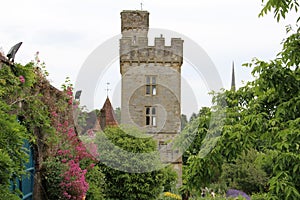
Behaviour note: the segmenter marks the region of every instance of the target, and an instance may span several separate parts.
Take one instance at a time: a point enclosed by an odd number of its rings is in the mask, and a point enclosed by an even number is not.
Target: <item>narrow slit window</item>
[[[150,116],[146,116],[146,124],[147,126],[151,125],[150,120]]]
[[[152,88],[152,95],[156,95],[156,85],[153,85]]]
[[[146,115],[150,115],[150,107],[146,107]]]
[[[133,36],[133,45],[137,44],[136,43],[136,36]]]
[[[156,126],[156,116],[152,116],[152,126]]]
[[[155,85],[156,83],[156,77],[154,76],[152,76],[152,84]]]
[[[152,107],[152,114],[155,115],[156,113],[156,108],[154,107]]]
[[[147,85],[146,88],[146,94],[149,95],[150,95],[151,86],[149,85]]]

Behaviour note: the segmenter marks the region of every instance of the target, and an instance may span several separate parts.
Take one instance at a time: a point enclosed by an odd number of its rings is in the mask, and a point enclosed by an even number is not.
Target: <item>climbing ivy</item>
[[[1,129],[0,134],[0,199],[18,199],[19,194],[18,191],[10,191],[10,185],[14,182],[16,178],[21,178],[21,175],[25,174],[24,165],[28,160],[27,152],[23,147],[24,140],[33,140],[27,127],[23,120],[24,118],[22,111],[22,104],[30,100],[31,96],[25,94],[34,83],[35,74],[32,67],[32,63],[25,66],[17,65],[14,67],[3,64],[0,70],[0,125]]]

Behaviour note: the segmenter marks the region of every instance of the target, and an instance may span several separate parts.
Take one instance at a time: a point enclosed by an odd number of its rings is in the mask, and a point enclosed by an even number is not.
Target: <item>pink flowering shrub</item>
[[[74,161],[75,160],[70,160],[68,163],[69,169],[65,172],[62,174],[63,178],[63,182],[60,183],[60,187],[61,186],[63,191],[63,195],[68,199],[75,199],[82,200],[82,199],[85,195],[89,187],[88,183],[86,182],[85,177],[87,171],[86,169],[82,170],[80,167],[79,163]]]
[[[47,162],[45,162],[46,166],[46,175],[47,187],[53,187],[48,189],[51,193],[49,197],[51,199],[63,199],[82,200],[86,195],[89,188],[89,185],[86,179],[86,175],[90,169],[91,171],[97,162],[96,158],[97,154],[97,147],[92,143],[90,143],[88,149],[86,147],[77,135],[74,129],[74,125],[69,123],[66,116],[65,122],[61,118],[60,114],[52,110],[51,115],[52,123],[57,131],[54,139],[53,137],[54,142],[50,146],[50,155]],[[73,96],[72,87],[63,87],[66,94],[67,106],[68,108],[72,108],[73,100]],[[55,172],[51,171],[55,170]]]
[[[61,163],[65,164],[67,166],[65,171],[60,174],[61,178],[60,186],[63,192],[63,196],[67,199],[81,200],[86,194],[89,187],[85,177],[87,170],[92,168],[93,164],[95,161],[94,157],[89,153],[87,151],[83,143],[79,139],[72,128],[67,128],[67,131],[65,127],[69,125],[66,121],[64,124],[59,126],[58,128],[61,132],[62,141],[56,151],[55,156],[60,158]]]

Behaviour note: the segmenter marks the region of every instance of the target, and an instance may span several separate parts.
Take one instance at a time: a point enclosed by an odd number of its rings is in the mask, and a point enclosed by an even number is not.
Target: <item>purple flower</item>
[[[226,194],[226,197],[236,197],[241,196],[245,198],[247,200],[251,200],[251,199],[245,192],[233,189],[229,189]]]

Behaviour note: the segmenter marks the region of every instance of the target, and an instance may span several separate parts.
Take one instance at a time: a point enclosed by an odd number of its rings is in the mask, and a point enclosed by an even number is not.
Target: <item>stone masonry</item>
[[[181,185],[182,163],[181,156],[178,155],[178,151],[172,149],[172,140],[180,133],[181,99],[181,68],[183,61],[183,40],[179,38],[171,38],[171,46],[165,46],[165,38],[162,36],[155,38],[154,46],[148,46],[149,12],[140,10],[127,10],[121,12],[121,27],[122,37],[120,40],[120,72],[122,76],[121,113],[121,124],[131,124],[139,127],[144,130],[149,134],[153,135],[153,138],[157,140],[157,144],[160,151],[162,161],[166,163],[171,163],[178,174],[179,178],[178,184]]]

